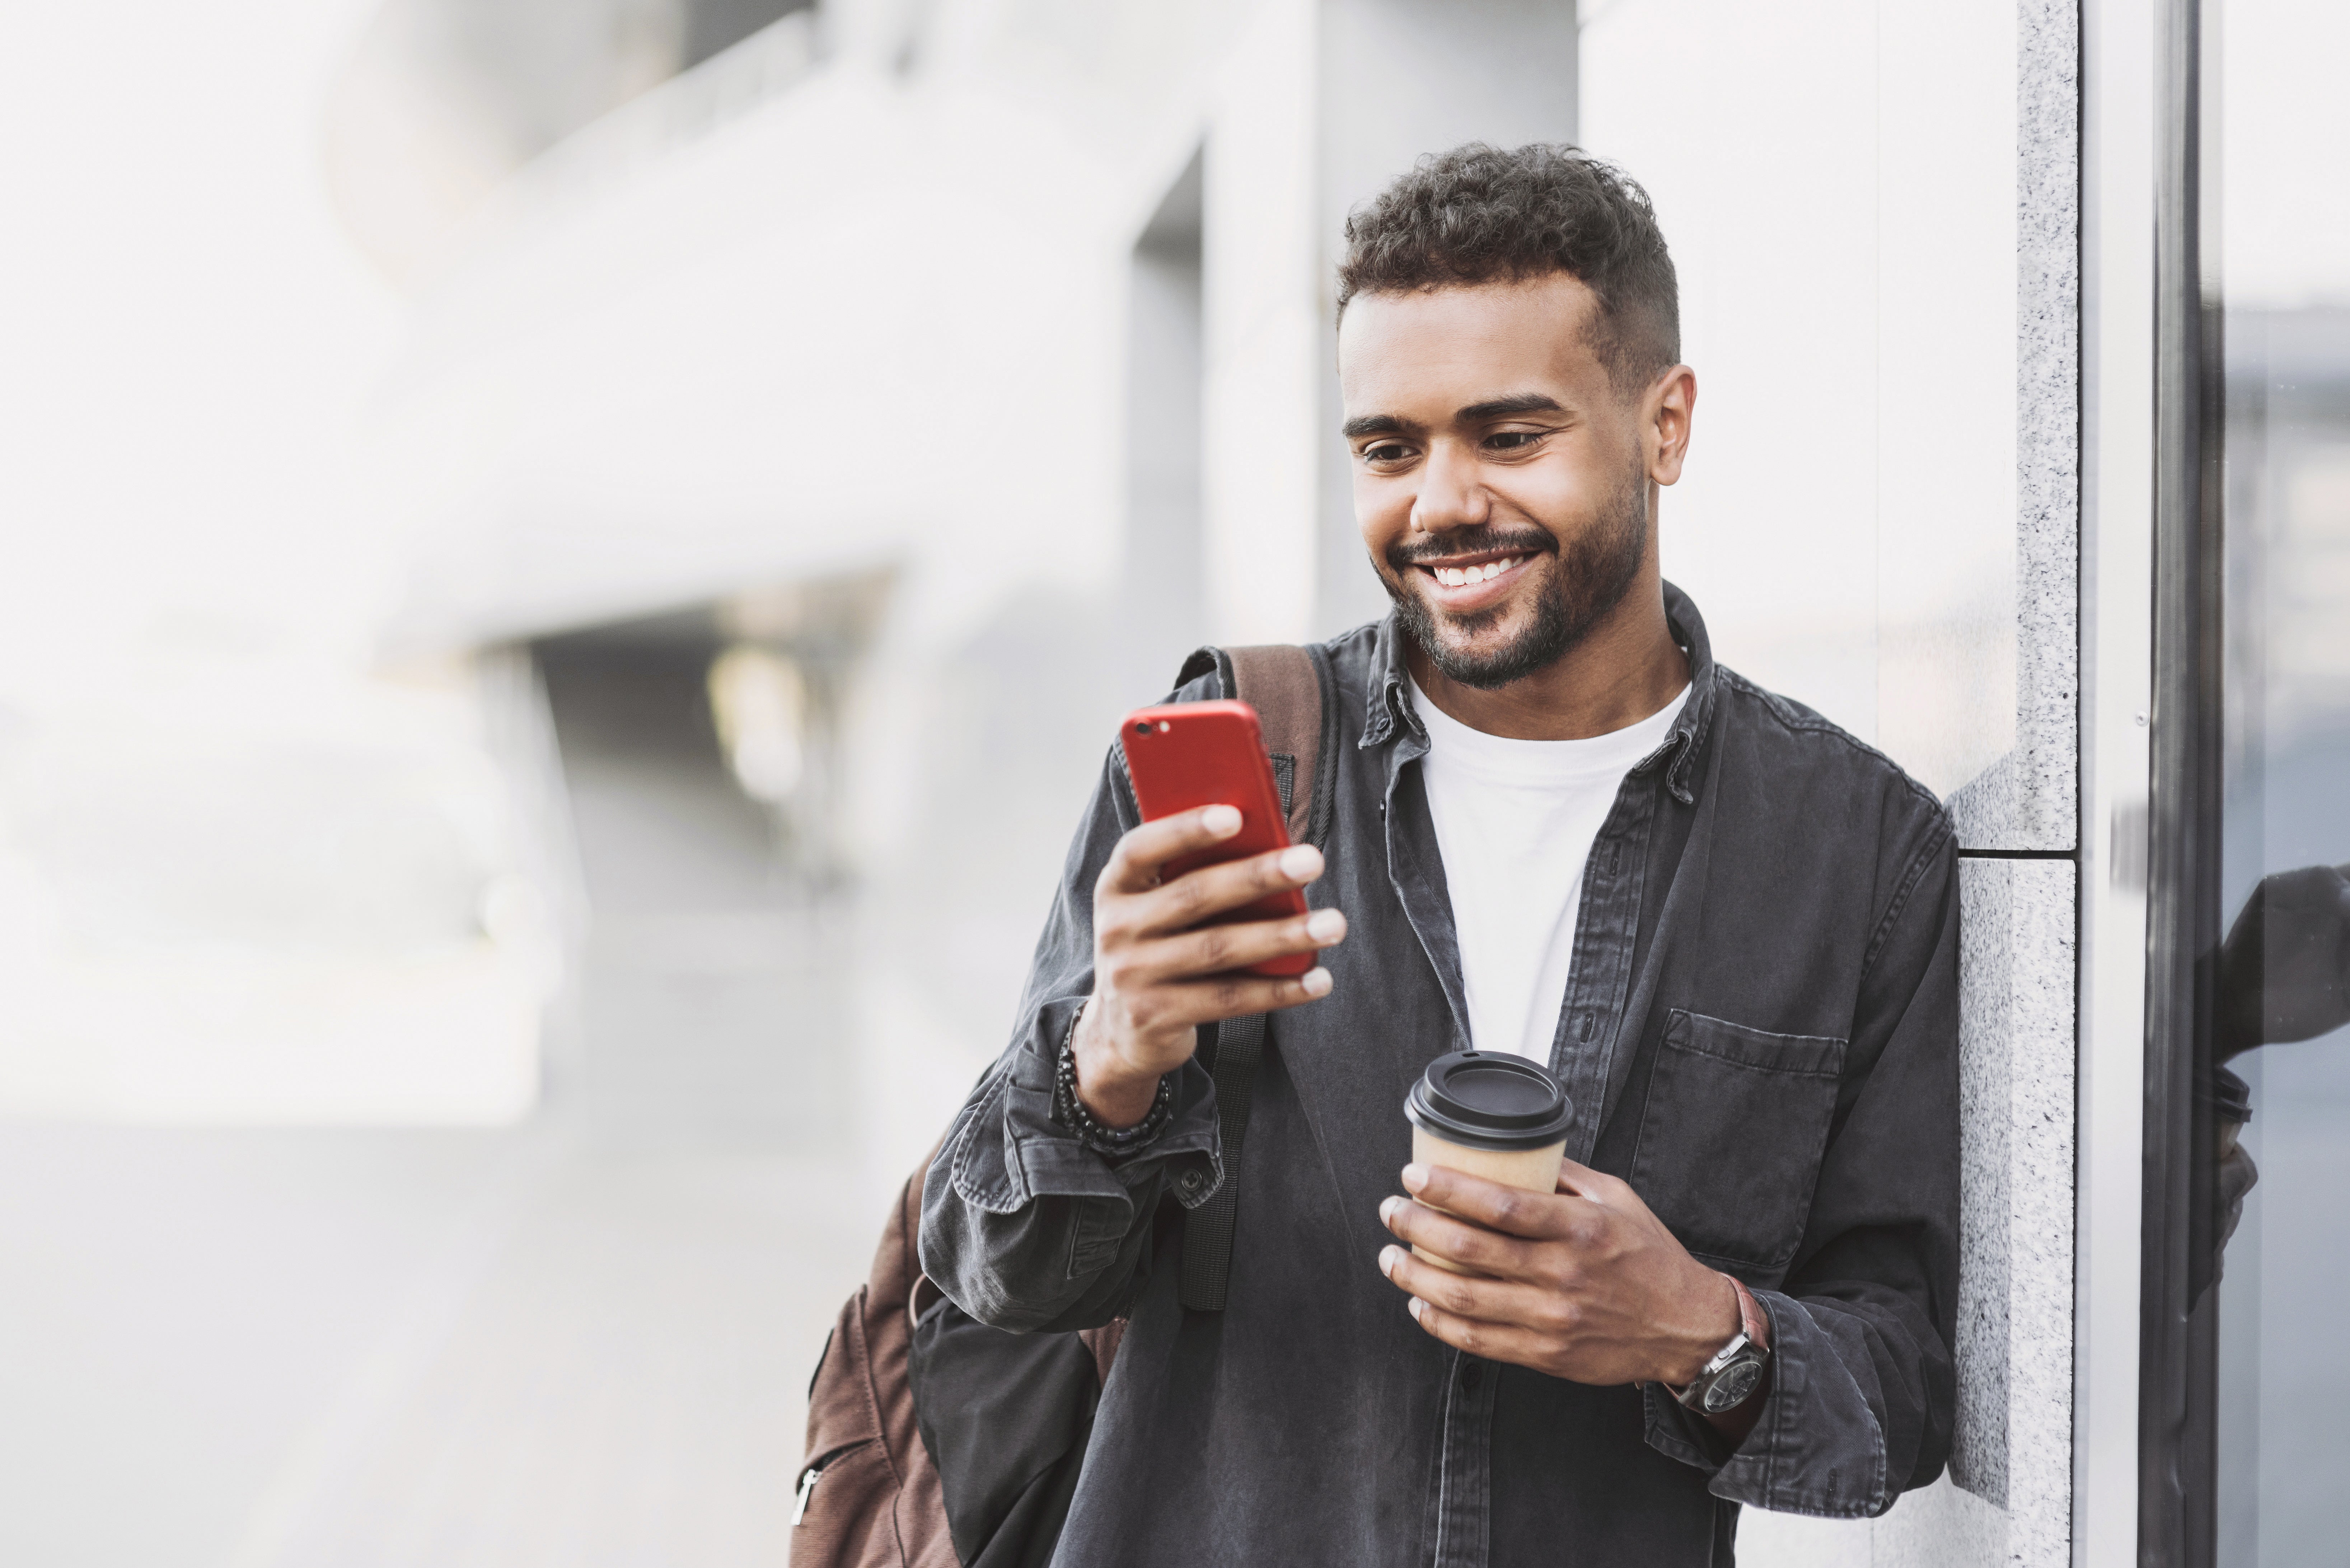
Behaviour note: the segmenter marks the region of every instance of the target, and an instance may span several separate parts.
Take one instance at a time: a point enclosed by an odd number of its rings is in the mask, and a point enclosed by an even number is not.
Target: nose
[[[1409,515],[1412,531],[1435,535],[1455,528],[1482,524],[1490,520],[1491,500],[1477,477],[1475,462],[1452,441],[1439,441],[1420,471],[1421,482]]]

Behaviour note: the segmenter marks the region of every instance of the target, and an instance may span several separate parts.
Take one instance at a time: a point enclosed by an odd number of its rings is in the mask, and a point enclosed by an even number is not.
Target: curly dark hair
[[[1485,143],[1471,143],[1424,158],[1377,196],[1350,212],[1346,227],[1347,252],[1338,268],[1338,315],[1357,294],[1402,292],[1567,273],[1593,290],[1601,309],[1596,350],[1619,394],[1636,390],[1679,358],[1677,278],[1648,193],[1621,171],[1570,144],[1533,143],[1507,152]]]

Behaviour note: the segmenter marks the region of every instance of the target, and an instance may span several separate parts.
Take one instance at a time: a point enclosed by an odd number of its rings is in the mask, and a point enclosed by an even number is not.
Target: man
[[[1070,1329],[1131,1314],[1055,1562],[1080,1564],[1729,1563],[1739,1503],[1830,1516],[1871,1516],[1940,1471],[1950,1442],[1957,1241],[1957,898],[1952,827],[1929,794],[1824,719],[1715,665],[1697,607],[1659,578],[1657,497],[1681,472],[1697,387],[1679,356],[1675,275],[1644,193],[1574,148],[1469,148],[1427,161],[1352,218],[1340,282],[1339,369],[1360,529],[1394,613],[1329,643],[1341,731],[1329,857],[1305,846],[1161,881],[1170,858],[1236,831],[1229,807],[1141,825],[1113,756],[1078,831],[1010,1050],[977,1089],[927,1179],[921,1246],[929,1275],[974,1317],[1007,1329]],[[1410,1165],[1404,1095],[1430,1059],[1468,1047],[1535,1056],[1565,1082],[1575,1113],[1556,1193],[1543,1197]],[[1197,1026],[1272,1011],[1242,1170],[1223,1168]],[[1241,1184],[1227,1310],[1187,1314],[1175,1293],[1183,1214],[1235,1174]],[[1675,1400],[1742,1334],[1768,1348],[1762,1379],[1744,1403],[1708,1417]],[[1309,888],[1308,918],[1199,929],[1201,918],[1289,886]],[[1234,973],[1267,956],[1322,951],[1302,980]],[[1453,1274],[1411,1256],[1410,1243],[1473,1271]]]

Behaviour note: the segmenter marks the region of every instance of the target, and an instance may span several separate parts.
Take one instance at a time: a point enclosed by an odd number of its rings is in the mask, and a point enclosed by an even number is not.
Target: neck
[[[1666,706],[1690,680],[1688,658],[1675,643],[1666,618],[1659,579],[1649,575],[1601,622],[1555,662],[1496,690],[1481,690],[1452,680],[1439,671],[1416,642],[1406,640],[1405,660],[1419,689],[1450,717],[1476,730],[1503,738],[1549,741],[1586,739],[1613,732],[1649,718]]]

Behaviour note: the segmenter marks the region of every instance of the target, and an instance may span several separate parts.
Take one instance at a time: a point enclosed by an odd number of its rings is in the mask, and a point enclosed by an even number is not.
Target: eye
[[[1410,449],[1402,443],[1390,441],[1378,443],[1362,450],[1359,455],[1363,462],[1374,463],[1390,463],[1407,461],[1410,454]]]
[[[1507,431],[1494,432],[1487,438],[1486,444],[1492,449],[1503,451],[1516,451],[1535,444],[1542,439],[1544,432],[1527,431]]]

